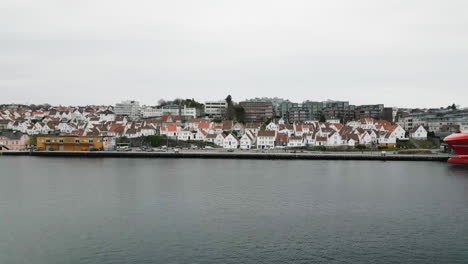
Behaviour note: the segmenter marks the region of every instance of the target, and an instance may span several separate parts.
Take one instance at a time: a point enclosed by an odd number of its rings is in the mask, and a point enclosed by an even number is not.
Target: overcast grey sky
[[[250,0],[171,1],[65,0],[0,0],[0,103],[103,104],[112,104],[125,99],[134,99],[146,104],[155,104],[160,98],[171,99],[176,97],[193,98],[201,101],[224,98],[230,93],[236,101],[255,96],[274,96],[288,98],[295,101],[337,99],[348,100],[354,104],[382,103],[391,106],[426,107],[445,106],[452,103],[468,106],[468,0],[306,0],[302,1]]]

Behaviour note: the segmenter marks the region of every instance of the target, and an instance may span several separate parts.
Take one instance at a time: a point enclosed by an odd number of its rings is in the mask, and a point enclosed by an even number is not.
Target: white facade
[[[222,100],[218,101],[209,101],[205,102],[205,110],[204,108],[205,114],[212,116],[216,116],[218,117],[224,115],[224,114],[226,111],[228,105],[226,101],[225,100]]]
[[[188,130],[182,130],[177,133],[177,139],[180,140],[185,141],[190,140],[194,140],[195,138],[192,132]]]
[[[416,139],[423,140],[427,139],[427,133],[426,129],[422,126],[420,126],[415,130],[410,132],[410,138]]]
[[[288,147],[301,147],[305,145],[304,142],[303,138],[301,137],[296,136],[294,137],[290,137],[288,143]]]
[[[142,108],[141,112],[143,117],[145,118],[154,117],[159,117],[165,115],[179,116],[179,114],[183,116],[189,116],[195,118],[197,117],[197,109],[184,106],[180,106],[180,110],[178,105],[171,105],[169,106],[165,106],[157,108],[155,107],[149,107],[149,106]]]
[[[335,133],[329,135],[327,143],[328,146],[337,146],[342,145],[342,137],[339,135],[340,134],[335,132]]]
[[[111,122],[115,121],[116,116],[115,113],[109,110],[107,110],[105,111],[97,113],[99,114],[99,120],[102,121]]]
[[[120,103],[117,103],[115,107],[114,106],[114,111],[116,115],[121,115],[128,116],[135,119],[136,118],[140,117],[140,114],[141,108],[138,101],[124,101]]]
[[[240,149],[242,149],[246,150],[251,149],[254,144],[254,138],[250,135],[247,133],[243,135],[240,140]]]
[[[234,135],[230,134],[224,138],[223,143],[223,148],[228,149],[237,149],[239,145],[239,141]]]
[[[399,125],[397,125],[397,126],[393,131],[392,133],[394,133],[397,139],[405,139],[405,135],[406,133],[404,129]]]
[[[204,141],[206,140],[206,132],[202,132],[202,130],[200,129],[198,129],[196,134],[194,135],[195,139],[195,140]]]
[[[378,144],[395,145],[396,143],[396,138],[395,134],[394,134],[390,132],[380,132],[379,136],[378,134],[377,142]]]
[[[340,119],[327,119],[326,121],[327,123],[336,124],[340,124],[341,120],[340,122]]]
[[[156,129],[147,127],[143,127],[145,128],[141,128],[141,134],[144,136],[151,136],[156,134]]]
[[[219,146],[223,146],[223,144],[225,136],[222,132],[221,134],[217,134],[216,138],[214,139],[214,143]]]
[[[278,124],[273,123],[275,122],[270,122],[266,127],[267,130],[270,130],[277,131],[279,127]]]
[[[274,148],[275,144],[276,132],[274,131],[260,131],[257,136],[256,140],[257,146],[257,148],[262,149],[267,149]],[[263,133],[265,132],[270,132],[268,133]]]
[[[412,117],[408,117],[404,118],[399,118],[401,119],[397,122],[404,130],[409,131],[416,127],[421,125],[423,126],[427,126],[427,121]]]

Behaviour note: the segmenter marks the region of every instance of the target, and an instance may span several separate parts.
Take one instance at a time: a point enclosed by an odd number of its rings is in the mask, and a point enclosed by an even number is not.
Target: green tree
[[[229,104],[227,105],[232,104],[232,96],[230,95],[228,95],[225,100],[227,100],[225,101]]]
[[[238,105],[235,105],[234,107],[235,117],[237,118],[235,118],[238,122],[245,123],[246,121],[246,115],[245,110],[242,106]]]
[[[225,119],[230,120],[234,120],[235,118],[235,111],[234,106],[231,95],[228,95],[225,100],[226,100],[227,104],[227,111],[226,109]]]
[[[147,136],[143,139],[143,143],[146,144],[147,144],[153,147],[157,147],[161,146],[167,142],[166,136],[151,135],[153,136]]]
[[[28,145],[32,146],[36,146],[37,144],[37,136],[30,136],[29,138]]]
[[[362,151],[363,150],[367,148],[366,146],[362,144],[359,144],[355,146],[355,148]]]
[[[319,122],[326,122],[325,116],[322,114],[321,113],[319,120]]]
[[[158,102],[159,106],[164,106],[173,104],[176,105],[196,108],[198,109],[202,109],[204,106],[205,105],[201,103],[192,98],[193,99],[185,99],[177,98],[171,101],[167,101],[163,99],[159,100]]]

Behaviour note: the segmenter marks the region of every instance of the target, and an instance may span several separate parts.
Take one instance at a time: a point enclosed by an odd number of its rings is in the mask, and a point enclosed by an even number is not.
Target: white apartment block
[[[225,100],[221,100],[219,101],[209,101],[205,102],[205,114],[207,115],[220,117],[221,116],[225,114],[228,105],[226,101]]]
[[[142,116],[145,118],[154,117],[159,117],[165,115],[179,116],[179,112],[181,116],[189,116],[195,118],[198,116],[198,112],[196,108],[192,108],[184,106],[172,105],[166,105],[168,106],[163,106],[158,108],[156,107],[152,107],[148,106],[143,108],[141,112],[142,112]]]
[[[396,123],[398,124],[405,130],[407,131],[412,130],[412,129],[421,125],[423,126],[427,126],[427,121],[425,120],[421,120],[417,118],[411,117],[404,117],[406,118],[402,118]]]
[[[135,119],[136,118],[140,117],[140,114],[141,108],[138,101],[122,101],[121,103],[117,103],[114,108],[114,111],[116,115],[128,116]]]

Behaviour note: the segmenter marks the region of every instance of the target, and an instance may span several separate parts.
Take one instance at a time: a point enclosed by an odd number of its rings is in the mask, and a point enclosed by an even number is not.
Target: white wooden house
[[[288,143],[288,147],[301,147],[305,145],[304,142],[304,140],[302,136],[291,136],[293,137],[289,137]]]
[[[216,138],[214,139],[214,143],[219,146],[223,146],[224,138],[227,136],[223,133],[219,133],[221,134],[217,134]]]
[[[275,141],[276,135],[276,131],[266,130],[264,131],[258,131],[257,138],[257,148],[260,149],[267,149],[274,148]]]
[[[420,125],[415,128],[412,129],[409,134],[410,136],[410,138],[418,140],[426,140],[427,138],[427,130],[421,125]]]
[[[232,134],[230,134],[224,138],[223,143],[223,148],[228,149],[237,149],[239,147],[240,143],[239,139],[235,136]]]
[[[256,139],[254,135],[250,132],[248,132],[243,135],[240,140],[240,149],[242,149],[246,150],[251,149],[254,145],[255,147],[255,139]]]

